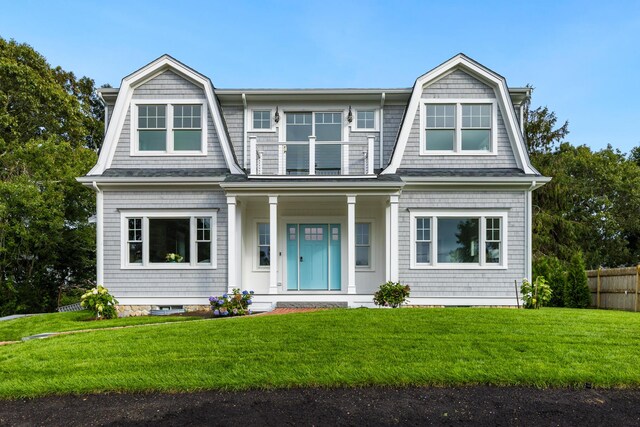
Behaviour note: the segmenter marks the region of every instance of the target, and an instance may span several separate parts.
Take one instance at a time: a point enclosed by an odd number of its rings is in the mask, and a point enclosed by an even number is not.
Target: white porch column
[[[348,254],[347,261],[348,278],[347,285],[347,294],[356,294],[355,271],[355,211],[356,195],[348,195],[347,198],[348,211],[347,226],[347,246],[348,244],[347,253]]]
[[[277,244],[278,238],[278,230],[277,221],[278,223],[277,210],[278,196],[269,196],[270,226],[270,267],[269,294],[277,294],[277,268],[279,261],[279,256]]]
[[[236,279],[237,287],[243,289],[242,272],[242,243],[243,233],[242,218],[243,214],[244,206],[240,201],[237,201],[236,206],[236,260],[235,258],[236,266]]]
[[[389,280],[396,282],[399,280],[398,251],[398,222],[399,208],[398,210],[399,199],[399,195],[391,195],[389,200],[390,206],[390,240],[389,245],[390,259]]]
[[[315,175],[315,167],[316,147],[316,137],[314,136],[310,136],[309,139],[309,175]]]
[[[391,281],[391,273],[390,269],[391,263],[391,252],[390,248],[391,244],[390,217],[390,207],[388,203],[385,207],[385,269],[385,281]]]
[[[368,149],[367,160],[366,171],[365,173],[369,175],[373,174],[374,166],[374,137],[369,135],[368,140]]]
[[[237,279],[237,267],[236,258],[237,254],[236,245],[237,240],[236,225],[237,218],[236,205],[236,196],[227,196],[227,202],[228,210],[227,214],[228,218],[227,238],[228,242],[227,254],[228,284],[228,292],[232,292],[233,288],[239,287],[239,283],[236,283]]]

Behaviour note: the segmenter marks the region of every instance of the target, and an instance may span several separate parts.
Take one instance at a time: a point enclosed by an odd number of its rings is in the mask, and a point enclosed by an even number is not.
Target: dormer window
[[[497,154],[497,110],[495,102],[488,100],[465,99],[457,100],[431,99],[423,99],[420,120],[422,125],[420,155],[473,154]]]
[[[174,104],[169,102],[147,102],[143,104],[132,103],[132,121],[135,125],[132,131],[132,138],[131,155],[201,155],[206,154],[206,110],[205,105],[202,101],[192,102],[183,102]]]

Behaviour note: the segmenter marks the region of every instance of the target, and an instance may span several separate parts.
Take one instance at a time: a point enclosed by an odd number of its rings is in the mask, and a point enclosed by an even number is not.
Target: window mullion
[[[485,265],[486,261],[486,217],[481,215],[480,220],[481,223],[479,229],[480,234],[479,239],[479,247],[480,245],[479,252],[480,250],[479,257],[479,263],[481,267]]]
[[[166,140],[167,146],[167,152],[172,154],[174,151],[174,138],[173,131],[174,133],[173,119],[174,115],[173,108],[174,108],[173,104],[166,104],[166,122],[167,142]]]

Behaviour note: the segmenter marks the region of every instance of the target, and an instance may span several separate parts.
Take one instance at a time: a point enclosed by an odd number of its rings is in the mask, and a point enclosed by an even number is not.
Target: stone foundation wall
[[[150,314],[152,310],[158,310],[161,308],[156,305],[117,305],[116,308],[119,317],[126,317],[145,316]],[[210,310],[210,305],[186,305],[182,307],[186,312],[201,311],[205,311]]]

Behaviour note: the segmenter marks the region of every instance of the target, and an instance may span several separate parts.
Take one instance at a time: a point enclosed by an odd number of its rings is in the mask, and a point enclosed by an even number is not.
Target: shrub
[[[94,288],[87,291],[81,298],[81,306],[89,311],[98,319],[109,319],[117,317],[117,312],[115,306],[118,302],[108,291],[108,289],[100,285],[99,285]]]
[[[374,303],[379,306],[396,308],[404,304],[410,293],[410,288],[408,285],[404,285],[398,282],[392,282],[390,281],[380,286],[379,290],[374,295]]]
[[[552,290],[546,280],[543,276],[538,276],[532,283],[525,279],[523,279],[521,290],[522,296],[524,303],[524,308],[537,309],[546,305],[550,300],[552,296]]]
[[[567,269],[567,281],[564,294],[564,303],[566,307],[577,308],[587,308],[590,304],[590,291],[588,285],[584,260],[581,252],[575,252]]]
[[[567,280],[567,275],[563,264],[556,256],[545,256],[534,260],[533,267],[533,280],[535,281],[537,277],[541,276],[546,280],[552,291],[550,300],[547,306],[556,307],[564,307],[564,292]]]
[[[215,317],[234,316],[239,316],[251,314],[249,307],[252,303],[254,291],[247,291],[245,290],[241,292],[239,288],[234,288],[231,295],[225,293],[220,297],[213,296],[209,298],[211,308]]]

